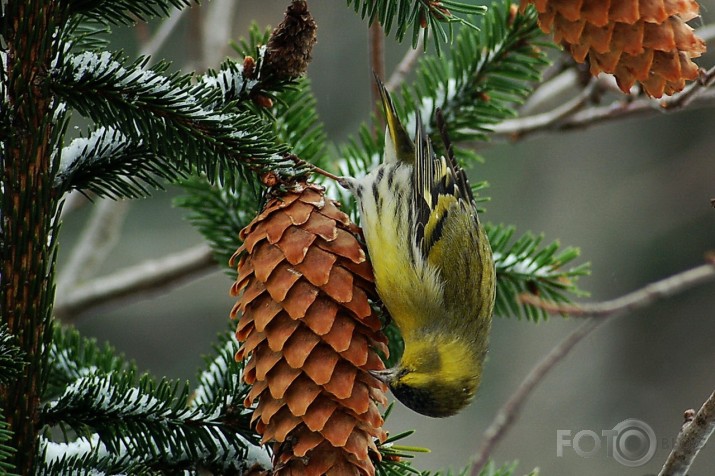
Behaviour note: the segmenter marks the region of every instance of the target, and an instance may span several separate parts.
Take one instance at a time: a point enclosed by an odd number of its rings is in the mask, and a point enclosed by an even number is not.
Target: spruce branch
[[[546,318],[548,313],[540,307],[520,301],[519,297],[527,293],[538,296],[545,301],[555,303],[570,302],[570,295],[584,295],[574,282],[581,276],[589,273],[590,264],[585,263],[569,268],[565,267],[578,257],[580,252],[577,248],[569,247],[560,250],[559,242],[553,242],[546,246],[542,247],[543,236],[536,236],[528,232],[514,241],[515,228],[502,225],[496,226],[488,224],[486,229],[493,252],[497,274],[497,294],[495,308],[495,315],[523,317],[535,321]]]
[[[111,125],[132,141],[149,144],[158,157],[173,157],[174,167],[183,170],[194,168],[203,172],[212,179],[227,179],[238,173],[246,174],[245,167],[249,164],[269,164],[277,168],[290,163],[275,155],[285,150],[277,145],[266,124],[254,115],[237,111],[228,104],[222,108],[218,88],[206,88],[203,84],[191,85],[191,75],[164,75],[169,64],[160,63],[149,69],[145,69],[146,57],[127,64],[119,54],[86,52],[81,54],[65,54],[51,72],[51,85],[55,93],[82,114],[101,124]]]
[[[522,102],[531,92],[530,82],[538,81],[541,70],[548,62],[542,48],[546,47],[538,27],[534,11],[530,8],[523,14],[514,15],[509,2],[505,4],[494,4],[482,21],[484,28],[479,32],[469,29],[461,29],[449,58],[424,57],[420,63],[415,84],[402,90],[405,111],[409,118],[408,123],[412,124],[414,111],[418,111],[436,139],[436,129],[434,121],[430,120],[437,108],[441,109],[449,128],[449,133],[455,143],[471,140],[484,140],[491,125],[514,115],[514,106]]]
[[[431,31],[434,41],[435,49],[439,55],[443,43],[450,44],[454,34],[454,24],[460,24],[468,28],[476,29],[468,15],[484,14],[486,7],[472,5],[462,2],[447,0],[440,1],[418,0],[380,0],[376,1],[358,0],[348,0],[348,5],[352,5],[356,13],[360,14],[363,19],[367,18],[370,25],[377,21],[383,28],[388,36],[395,27],[395,38],[401,42],[407,35],[411,33],[411,43],[414,49],[420,36],[426,37]],[[466,15],[464,17],[454,15],[452,11]]]
[[[231,187],[221,187],[211,184],[203,177],[187,179],[180,183],[186,193],[174,200],[175,205],[188,210],[187,218],[202,234],[207,240],[213,251],[216,261],[223,266],[227,266],[229,259],[240,244],[239,233],[251,220],[259,208],[258,184],[252,181],[236,183]],[[294,155],[311,164],[323,166],[327,163],[328,157],[326,147],[327,137],[322,123],[318,118],[315,99],[311,91],[309,79],[303,78],[297,82],[295,88],[287,89],[276,96],[276,102],[272,111],[275,116],[274,131],[279,142],[286,145]],[[235,271],[226,269],[234,276]]]
[[[6,385],[21,375],[26,363],[26,357],[18,345],[16,337],[10,333],[7,325],[3,323],[0,327],[0,385]],[[3,441],[0,433],[0,443]]]
[[[490,127],[515,114],[515,106],[524,100],[532,91],[531,83],[538,81],[541,70],[548,62],[542,50],[544,46],[534,10],[529,8],[524,14],[514,15],[508,1],[506,5],[495,4],[482,19],[484,27],[480,32],[470,28],[461,28],[448,57],[422,57],[416,72],[416,79],[413,85],[405,85],[393,97],[397,111],[408,131],[414,131],[418,112],[435,145],[442,144],[433,118],[437,107],[443,111],[449,134],[457,147],[462,143],[487,139]],[[371,135],[368,128],[361,128],[357,138],[340,148],[347,161],[341,172],[359,176],[367,172],[382,153],[383,144]],[[470,150],[459,147],[457,157],[476,157]]]
[[[230,258],[240,244],[238,237],[241,230],[249,223],[258,207],[258,195],[242,185],[236,185],[233,191],[210,184],[207,180],[200,178],[194,178],[180,183],[186,193],[174,199],[174,205],[187,209],[187,218],[190,223],[195,226],[208,242],[217,263],[227,267]]]
[[[60,167],[54,183],[62,194],[74,190],[87,190],[101,197],[117,199],[122,198],[140,198],[149,196],[152,189],[163,189],[162,179],[172,181],[185,177],[188,173],[188,168],[183,164],[170,159],[168,155],[158,153],[145,139],[130,138],[114,128],[98,127],[86,138],[76,138],[62,150]]]
[[[13,457],[16,451],[14,447],[8,444],[12,438],[12,433],[7,422],[5,420],[2,409],[0,409],[0,474],[12,475],[13,465],[9,462]]]
[[[260,446],[260,437],[251,423],[253,408],[243,408],[243,402],[251,388],[242,379],[244,361],[237,361],[235,356],[239,346],[235,336],[235,332],[230,332],[220,335],[218,343],[213,346],[214,356],[204,357],[205,367],[198,377],[198,384],[191,397],[189,407],[201,409],[208,414],[216,412],[226,416],[233,428],[247,441],[256,446]]]
[[[75,329],[70,326],[64,326],[56,325],[49,353],[51,367],[49,373],[48,384],[42,396],[45,400],[59,397],[64,391],[66,387],[81,378],[96,374],[105,375],[117,372],[136,374],[137,370],[136,365],[106,343],[100,346],[96,339],[84,337]]]
[[[69,13],[73,15],[82,15],[97,21],[108,24],[134,25],[137,20],[146,21],[154,17],[168,16],[173,8],[182,9],[191,5],[194,0],[147,0],[143,1],[129,0],[68,0]]]
[[[187,408],[188,387],[165,380],[155,382],[145,374],[137,382],[132,372],[119,374],[115,372],[109,375],[91,375],[80,378],[68,386],[60,397],[43,406],[42,422],[46,425],[72,429],[81,435],[96,433],[108,452],[115,454],[128,453],[133,460],[155,470],[175,471],[195,468],[201,466],[224,470],[239,469],[246,452],[246,442],[231,428],[223,423],[223,416],[217,413],[208,414],[198,409]]]
[[[677,436],[674,446],[658,476],[686,476],[695,458],[715,431],[715,392],[713,392],[696,413],[692,410],[686,411],[686,420]]]
[[[146,466],[133,460],[128,453],[120,454],[113,454],[107,451],[106,446],[102,443],[97,434],[93,434],[88,437],[80,437],[71,442],[53,442],[41,436],[37,459],[42,462],[34,473],[38,476],[61,476],[69,474],[81,476],[94,476],[101,474],[116,476],[128,474],[149,476],[155,474]]]
[[[203,244],[172,254],[155,260],[148,260],[136,265],[128,267],[106,276],[97,278],[69,289],[65,295],[59,295],[55,307],[55,316],[64,321],[72,321],[93,309],[115,305],[127,301],[133,301],[141,297],[166,291],[212,271],[215,265],[210,248]]]

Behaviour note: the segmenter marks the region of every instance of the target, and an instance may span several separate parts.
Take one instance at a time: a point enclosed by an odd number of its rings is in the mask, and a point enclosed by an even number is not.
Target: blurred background
[[[704,108],[615,121],[582,130],[547,134],[512,143],[498,142],[480,145],[479,151],[487,160],[469,169],[471,179],[489,181],[487,211],[482,220],[517,225],[519,235],[529,230],[581,249],[581,261],[591,261],[592,274],[579,282],[591,294],[587,301],[610,299],[703,262],[706,252],[715,250],[715,211],[709,201],[715,194],[715,108]],[[514,427],[492,455],[498,464],[518,458],[521,473],[539,466],[545,475],[658,474],[682,423],[683,410],[699,407],[715,388],[715,283],[710,283],[640,311],[613,319],[586,339],[544,380],[527,403]],[[218,333],[226,331],[233,300],[228,294],[232,279],[216,267],[216,271],[164,294],[117,308],[93,311],[75,322],[82,333],[110,343],[153,375],[193,381]],[[489,359],[477,401],[457,417],[437,421],[415,414],[398,404],[385,426],[391,432],[417,430],[404,444],[428,447],[433,452],[416,456],[415,466],[421,470],[462,469],[480,445],[483,431],[531,368],[558,342],[579,325],[579,320],[554,317],[539,324],[499,316],[494,323]],[[309,2],[319,30],[309,74],[330,140],[339,143],[355,133],[371,111],[366,22],[342,2]],[[277,26],[289,0],[233,1],[215,0],[182,15],[155,57],[172,60],[176,68],[187,71],[217,65],[221,58],[232,54],[227,42],[247,34],[250,23]],[[184,212],[170,205],[179,190],[170,187],[166,192],[129,203],[122,234],[98,274],[103,275],[198,244],[202,237],[184,220]],[[619,464],[603,447],[587,459],[568,447],[557,457],[557,434],[569,430],[572,440],[582,429],[600,433],[632,417],[648,424],[656,436],[656,453],[648,464],[633,468]],[[66,214],[60,242],[60,273],[93,208],[88,205]],[[159,22],[132,28],[116,28],[111,43],[133,57],[160,26]],[[715,441],[710,441],[692,468],[691,476],[715,473]],[[198,21],[212,24],[212,18],[230,18],[220,22],[221,39],[201,42],[196,37]],[[388,74],[409,47],[386,40]],[[715,21],[713,0],[702,1],[702,25]],[[594,440],[586,436],[579,441],[582,451],[594,450]],[[715,57],[708,53],[697,62],[705,68],[715,65]]]

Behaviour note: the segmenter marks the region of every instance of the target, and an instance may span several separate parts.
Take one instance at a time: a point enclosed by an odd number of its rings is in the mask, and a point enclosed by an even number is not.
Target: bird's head
[[[482,360],[469,358],[469,352],[464,352],[449,345],[443,348],[432,346],[421,348],[418,353],[408,351],[411,346],[406,346],[402,360],[397,366],[387,370],[371,372],[374,376],[389,386],[394,396],[407,407],[423,415],[434,417],[447,417],[456,414],[470,403],[474,397],[481,378]]]

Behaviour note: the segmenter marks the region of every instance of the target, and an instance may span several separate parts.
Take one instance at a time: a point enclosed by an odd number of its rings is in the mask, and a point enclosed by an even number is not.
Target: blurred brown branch
[[[477,476],[484,467],[494,449],[514,424],[524,404],[535,388],[553,368],[567,356],[575,346],[609,318],[633,310],[651,305],[661,300],[683,292],[697,285],[715,278],[715,260],[656,282],[616,299],[592,304],[562,304],[543,301],[534,295],[527,294],[521,296],[521,302],[544,308],[547,312],[578,316],[598,316],[602,319],[589,319],[555,346],[529,373],[509,399],[500,409],[492,422],[485,432],[483,441],[475,457],[471,472],[471,476]]]
[[[92,309],[114,305],[128,301],[134,301],[145,295],[163,292],[217,269],[210,248],[205,243],[181,252],[169,255],[157,260],[149,260],[134,266],[127,267],[107,276],[96,278],[58,295],[54,310],[56,316],[66,322],[72,321]]]
[[[686,421],[682,427],[676,439],[675,445],[660,472],[658,476],[683,476],[687,474],[692,463],[699,452],[706,443],[715,430],[715,392],[713,392],[700,409],[690,421]]]
[[[424,36],[419,34],[416,46],[413,48],[410,47],[392,73],[385,85],[387,90],[391,92],[400,86],[405,80],[407,76],[414,68],[424,49]]]
[[[607,320],[588,320],[560,342],[534,367],[507,401],[499,410],[489,427],[485,430],[482,443],[475,457],[471,470],[471,476],[478,476],[487,463],[492,452],[516,421],[524,404],[535,388],[544,378],[552,368],[556,366],[581,341]]]
[[[493,127],[494,136],[514,140],[522,140],[535,133],[580,129],[608,121],[637,116],[679,111],[688,107],[709,107],[715,103],[715,92],[709,88],[715,80],[715,67],[701,71],[700,77],[679,94],[660,100],[643,97],[623,96],[619,91],[614,79],[609,75],[600,75],[595,79],[596,83],[580,91],[571,99],[563,99],[579,87],[582,80],[573,68],[545,76],[544,81],[537,85],[534,92],[521,109],[522,117],[506,120]],[[715,41],[715,24],[703,26],[695,33],[706,42]],[[610,91],[615,92],[620,98],[606,105],[597,105],[597,101],[602,94]],[[560,105],[549,111],[533,114],[528,113],[556,100]]]
[[[681,92],[665,99],[658,100],[647,97],[640,97],[633,99],[624,96],[604,106],[588,105],[592,98],[603,92],[612,88],[613,79],[606,76],[597,78],[573,98],[546,112],[503,121],[493,127],[494,136],[516,140],[520,140],[539,132],[559,131],[585,128],[603,122],[635,116],[675,112],[688,108],[711,106],[715,103],[715,91],[709,88],[715,79],[715,67],[702,72],[699,79],[693,82]],[[558,77],[553,80],[554,91],[549,91],[550,85],[545,86],[541,93],[547,98],[552,98],[566,93],[574,85],[567,81],[557,81]]]
[[[578,304],[567,304],[545,301],[532,294],[522,294],[520,298],[521,302],[542,308],[550,313],[567,315],[579,317],[607,317],[617,313],[622,313],[648,306],[663,299],[680,293],[697,285],[715,279],[715,260],[710,257],[708,263],[699,266],[650,284],[640,289],[615,299],[598,303]]]

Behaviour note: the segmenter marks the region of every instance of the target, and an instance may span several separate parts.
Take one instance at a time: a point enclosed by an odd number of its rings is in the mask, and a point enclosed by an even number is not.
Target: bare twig
[[[715,100],[715,91],[708,88],[715,80],[715,67],[702,74],[700,78],[688,86],[680,93],[662,100],[643,97],[630,101],[618,100],[604,106],[595,106],[573,110],[570,114],[564,115],[563,105],[550,111],[535,115],[506,120],[494,127],[495,137],[504,137],[512,140],[525,138],[536,133],[550,131],[557,131],[581,129],[604,122],[636,116],[647,115],[653,115],[664,112],[668,113],[683,110],[687,106],[694,107],[711,105]],[[556,97],[559,93],[558,88],[548,91],[551,97]],[[574,86],[571,82],[565,82],[558,87]]]
[[[715,392],[713,392],[700,409],[691,421],[686,422],[677,436],[675,444],[672,450],[658,476],[682,476],[686,475],[692,463],[701,449],[706,443],[715,430]]]
[[[111,275],[95,279],[77,287],[64,294],[58,294],[57,302],[54,308],[56,316],[66,321],[71,321],[92,309],[114,305],[127,300],[136,300],[141,296],[163,292],[216,269],[210,248],[204,244],[156,260],[151,260],[119,271]]]
[[[522,130],[535,131],[550,127],[556,124],[561,120],[574,114],[591,101],[595,89],[598,81],[594,78],[578,95],[548,112],[524,117],[518,119],[506,120],[494,126],[493,131],[496,134],[505,134],[509,131]]]
[[[71,254],[58,279],[58,295],[66,294],[73,287],[91,277],[105,260],[117,242],[129,207],[129,201],[117,201],[107,199],[98,201],[94,206],[91,215]]]
[[[423,51],[424,35],[419,35],[418,38],[417,45],[413,48],[409,48],[402,59],[393,72],[385,85],[386,89],[391,92],[395,90],[398,86],[404,82],[406,77],[414,68]]]
[[[501,136],[512,140],[521,139],[538,132],[580,129],[603,122],[639,115],[652,115],[658,112],[668,112],[679,111],[688,106],[710,106],[715,99],[715,92],[707,88],[715,82],[715,68],[702,72],[698,80],[689,85],[680,93],[662,100],[658,100],[645,97],[637,98],[624,97],[605,106],[596,106],[564,116],[562,106],[551,111],[534,116],[526,115],[540,106],[565,95],[578,84],[578,77],[573,69],[566,70],[544,81],[521,109],[522,117],[505,121],[494,128],[495,136]],[[715,40],[715,24],[704,26],[696,31],[697,35],[707,42]],[[599,75],[598,80],[598,87],[607,90],[618,91],[611,75]]]
[[[176,27],[184,14],[189,8],[174,9],[168,18],[165,19],[152,38],[142,46],[139,53],[143,56],[154,56],[164,44]]]
[[[531,294],[522,294],[520,298],[521,302],[539,307],[551,313],[558,314],[563,314],[580,317],[607,317],[614,314],[626,312],[649,306],[655,302],[682,292],[697,285],[715,279],[715,262],[710,262],[650,284],[638,290],[615,299],[598,303],[584,304],[567,304],[544,301]]]
[[[491,424],[484,433],[484,440],[476,455],[471,471],[472,476],[477,476],[487,462],[493,450],[506,434],[516,420],[524,404],[535,388],[554,367],[583,339],[611,317],[650,305],[660,300],[682,292],[694,286],[715,278],[715,262],[710,262],[646,286],[639,290],[619,298],[601,303],[575,305],[544,302],[532,295],[521,295],[522,302],[538,306],[549,312],[581,316],[601,316],[601,319],[589,319],[550,351],[529,373],[506,403],[502,406]]]
[[[385,73],[384,44],[384,32],[382,27],[376,20],[369,26],[369,56],[370,66],[374,75],[384,81]],[[371,102],[376,117],[380,117],[381,106],[380,105],[380,94],[377,83],[373,81],[371,84]]]
[[[554,101],[562,101],[562,97],[569,91],[574,90],[579,87],[579,77],[576,68],[570,68],[563,70],[538,84],[533,91],[528,97],[525,102],[519,109],[519,116],[524,117],[532,115],[534,111],[538,111],[546,104],[553,104]]]
[[[198,72],[202,72],[206,70],[204,50],[205,50],[203,45],[206,35],[204,31],[204,24],[203,17],[204,9],[200,8],[191,8],[188,14],[188,26],[185,34],[186,56],[187,69]]]
[[[81,208],[91,202],[83,193],[78,190],[74,190],[64,195],[64,203],[60,214],[60,218],[63,219],[71,213]]]
[[[575,346],[606,320],[588,320],[560,342],[529,373],[509,399],[500,409],[492,422],[485,432],[483,440],[474,460],[471,470],[471,476],[478,476],[486,464],[493,450],[502,439],[517,419],[524,404],[534,389],[544,378],[552,368],[556,366]]]
[[[661,102],[661,107],[667,110],[670,109],[680,109],[684,108],[693,102],[693,100],[705,91],[708,87],[712,85],[715,79],[715,66],[706,71],[701,70],[699,76],[696,81],[692,83],[680,93],[669,98]]]
[[[239,1],[235,0],[214,0],[201,7],[205,12],[203,23],[203,36],[202,40],[203,50],[203,68],[216,67],[226,55],[228,47],[227,39],[232,37],[232,30],[236,17],[235,11],[238,7]]]

